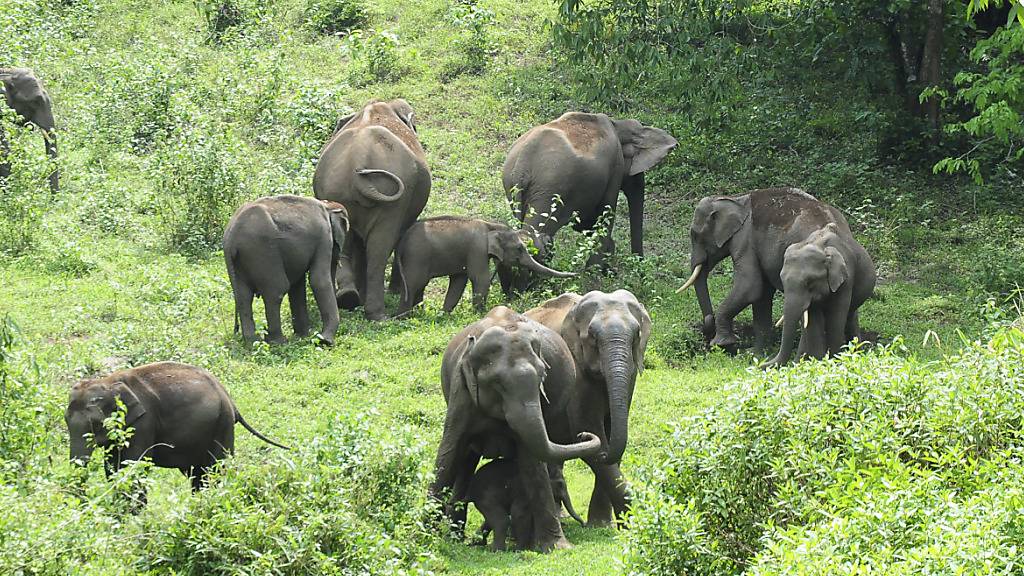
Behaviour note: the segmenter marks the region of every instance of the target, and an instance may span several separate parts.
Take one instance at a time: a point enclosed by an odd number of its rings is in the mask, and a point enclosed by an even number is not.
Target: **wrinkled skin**
[[[351,225],[339,271],[337,297],[339,305],[350,309],[362,304],[367,319],[384,320],[384,279],[386,264],[405,230],[414,223],[426,204],[432,182],[423,149],[416,134],[413,108],[403,99],[387,102],[372,101],[356,113],[339,121],[339,127],[322,151],[313,179],[314,194],[318,198],[341,203],[348,209]],[[392,279],[394,290],[398,289],[397,274]]]
[[[625,193],[629,205],[631,248],[638,255],[643,255],[642,236],[644,193],[644,173],[660,162],[678,143],[668,132],[630,119],[616,120],[602,114],[568,112],[552,122],[535,127],[519,138],[510,149],[502,171],[503,186],[513,210],[539,251],[538,260],[547,261],[552,239],[557,231],[571,221],[573,213],[579,213],[579,222],[573,225],[576,230],[593,230],[601,217],[610,207],[612,218],[620,190]],[[504,289],[524,290],[529,279],[502,266],[500,273]],[[611,221],[601,240],[601,248],[588,264],[602,264],[605,256],[613,252]]]
[[[223,244],[226,264],[234,295],[237,319],[245,342],[252,342],[256,338],[252,307],[254,295],[264,298],[268,329],[267,341],[277,343],[284,342],[280,319],[280,308],[284,296],[288,294],[294,331],[297,336],[306,336],[311,331],[305,292],[307,275],[321,315],[322,330],[317,336],[323,343],[332,344],[339,324],[339,317],[333,282],[349,224],[346,208],[338,203],[290,195],[283,195],[258,199],[239,208],[226,227]]]
[[[23,124],[31,123],[42,132],[47,155],[55,161],[57,157],[57,139],[51,99],[39,79],[35,77],[31,70],[20,68],[0,68],[0,86],[3,90],[6,104],[18,114]],[[50,186],[53,193],[59,190],[59,176],[56,170],[50,176]],[[0,154],[5,156],[9,151],[3,130],[0,128]],[[0,165],[0,179],[10,175],[10,164],[4,160]]]
[[[70,457],[73,462],[83,464],[88,461],[95,446],[109,447],[109,438],[102,422],[116,410],[116,400],[120,400],[126,408],[125,424],[135,430],[127,447],[109,452],[106,467],[108,475],[130,462],[149,457],[155,466],[178,469],[191,480],[193,492],[205,486],[207,473],[215,463],[234,451],[234,425],[237,421],[260,439],[278,447],[287,448],[268,439],[251,427],[242,417],[224,388],[214,376],[204,369],[174,362],[160,362],[119,371],[98,379],[80,381],[72,387],[65,416],[70,438]],[[94,435],[91,443],[85,436],[90,433]]]
[[[836,355],[847,342],[860,335],[858,308],[872,295],[876,281],[875,267],[868,253],[851,235],[843,234],[836,224],[832,223],[814,232],[804,241],[791,245],[786,251],[781,276],[784,292],[783,338],[779,353],[763,366],[768,367],[784,364],[790,359],[794,344],[796,329],[807,310],[809,324],[803,331],[799,353],[819,358],[827,354]]]
[[[756,189],[741,196],[714,196],[701,199],[695,210],[690,230],[691,244],[691,278],[684,287],[694,286],[703,316],[704,333],[711,345],[734,351],[738,342],[733,323],[735,316],[748,305],[752,305],[755,337],[754,353],[764,357],[772,336],[772,302],[775,292],[783,289],[781,275],[786,249],[829,223],[835,223],[842,234],[851,235],[846,219],[837,209],[797,188]],[[715,313],[707,284],[709,274],[718,263],[728,257],[732,258],[734,270],[732,288]]]
[[[628,506],[625,484],[619,466],[627,443],[629,412],[637,375],[643,371],[643,360],[651,328],[651,320],[644,306],[627,290],[618,290],[612,293],[593,291],[583,296],[573,293],[566,293],[526,312],[527,316],[553,329],[557,329],[572,353],[577,375],[564,418],[569,422],[572,430],[592,430],[601,440],[603,454],[601,458],[593,457],[584,459],[595,475],[596,480],[588,514],[588,526],[604,526],[612,524],[612,513],[619,520]]]
[[[403,296],[399,313],[405,313],[422,301],[424,289],[431,278],[449,276],[449,285],[444,304],[444,312],[450,313],[460,301],[467,282],[473,282],[473,304],[481,313],[485,310],[491,279],[489,264],[491,257],[501,264],[521,267],[545,276],[564,278],[574,275],[548,268],[534,260],[519,233],[504,225],[479,219],[449,216],[443,216],[421,220],[411,226],[402,238],[396,254],[404,285]]]
[[[512,446],[492,448],[504,452],[514,450],[519,477],[527,494],[531,495],[528,512],[531,517],[529,535],[518,543],[521,548],[545,552],[570,546],[563,535],[545,463],[595,456],[600,449],[600,441],[587,431],[573,436],[565,420],[555,417],[566,410],[569,390],[576,377],[571,354],[557,333],[503,306],[491,310],[483,319],[468,326],[451,340],[441,361],[442,389],[447,405],[445,424],[435,463],[435,478],[430,488],[431,497],[440,501],[450,521],[460,520],[452,504],[465,499],[464,491],[480,460],[480,446],[492,446],[492,438],[512,438]],[[552,442],[555,437],[567,440]]]

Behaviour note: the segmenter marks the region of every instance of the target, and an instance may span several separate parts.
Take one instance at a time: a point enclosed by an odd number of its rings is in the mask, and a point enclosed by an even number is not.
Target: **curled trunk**
[[[601,448],[599,439],[592,436],[579,443],[566,445],[554,443],[549,439],[540,404],[538,400],[505,409],[506,420],[521,441],[534,457],[545,462],[563,462],[567,460],[578,458],[586,458],[596,454]]]

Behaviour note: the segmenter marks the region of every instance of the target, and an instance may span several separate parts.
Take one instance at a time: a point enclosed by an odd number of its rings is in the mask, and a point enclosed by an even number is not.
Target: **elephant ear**
[[[344,205],[336,202],[325,200],[321,200],[327,209],[331,226],[333,242],[336,248],[340,251],[343,247],[346,236],[350,228],[350,222],[347,210]]]
[[[721,198],[711,214],[712,240],[718,248],[722,248],[726,242],[742,228],[750,213],[749,208],[739,201],[731,198]]]
[[[402,122],[415,132],[416,130],[414,119],[415,114],[411,106],[403,99],[396,99],[389,104],[392,109]]]
[[[333,134],[337,134],[339,132],[357,115],[353,113],[339,119],[336,124]]]
[[[642,374],[644,369],[644,357],[651,331],[652,323],[650,316],[642,304],[638,301],[630,294],[631,297],[628,302],[628,308],[639,324],[640,326],[640,337],[633,342],[633,354],[638,374]]]
[[[596,310],[596,305],[593,301],[579,300],[569,311],[564,319],[561,332],[566,343],[575,360],[578,367],[582,368],[590,365],[587,350],[584,344],[590,337],[589,330],[590,323]]]
[[[635,134],[632,141],[623,145],[623,154],[629,165],[628,175],[633,176],[645,172],[662,161],[669,152],[676,147],[677,141],[666,131],[654,127],[644,126]]]
[[[124,404],[126,411],[125,421],[126,425],[131,425],[146,413],[146,409],[134,391],[123,381],[119,381],[114,383],[111,390],[113,395],[120,400]]]
[[[505,256],[505,251],[500,238],[501,232],[498,230],[489,230],[487,234],[488,254],[501,262],[504,262]]]
[[[827,247],[825,250],[829,286],[832,292],[837,292],[843,284],[847,281],[848,275],[847,265],[844,258],[840,252],[833,247]]]
[[[474,405],[479,406],[479,388],[475,373],[469,363],[469,356],[476,342],[476,336],[468,336],[462,346],[462,351],[459,356],[458,365],[459,369],[458,376],[462,381],[461,383],[468,393]]]

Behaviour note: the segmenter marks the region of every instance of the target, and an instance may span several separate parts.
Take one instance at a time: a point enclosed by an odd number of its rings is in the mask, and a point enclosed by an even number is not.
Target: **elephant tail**
[[[269,444],[286,450],[292,450],[291,448],[276,442],[268,438],[255,429],[244,419],[239,411],[235,407],[235,421],[240,424],[256,437]]]
[[[380,169],[358,169],[354,172],[361,177],[356,179],[355,188],[366,198],[374,201],[383,202],[393,202],[399,200],[403,195],[405,191],[405,185],[401,178],[389,171]],[[383,194],[367,177],[372,174],[378,174],[383,175],[393,180],[397,185],[397,190],[394,195]]]

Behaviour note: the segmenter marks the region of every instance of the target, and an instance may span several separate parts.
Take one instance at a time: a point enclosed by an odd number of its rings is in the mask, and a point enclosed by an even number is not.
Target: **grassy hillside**
[[[420,526],[422,501],[444,415],[439,382],[440,357],[450,337],[477,317],[465,301],[451,317],[440,313],[444,281],[430,285],[425,310],[407,319],[371,325],[358,313],[343,313],[336,346],[326,350],[306,341],[247,348],[232,333],[233,304],[217,241],[228,216],[245,199],[280,193],[310,194],[313,162],[337,119],[372,98],[404,97],[412,104],[434,178],[426,214],[477,214],[509,220],[500,185],[500,166],[511,143],[528,128],[572,109],[608,110],[582,97],[550,50],[545,21],[557,7],[546,0],[370,1],[356,37],[319,34],[308,25],[307,1],[238,1],[238,24],[216,33],[201,2],[9,0],[0,9],[0,64],[32,67],[54,99],[60,134],[62,191],[52,198],[45,186],[46,165],[37,133],[10,128],[15,173],[0,194],[0,313],[19,327],[12,344],[0,347],[6,407],[1,407],[0,567],[27,573],[298,573],[358,567],[379,572],[421,569],[454,574],[620,574],[624,539],[613,531],[565,527],[574,550],[550,554],[493,554],[442,538]],[[510,304],[521,311],[563,291],[627,287],[650,309],[655,328],[631,416],[631,442],[624,466],[626,473],[662,460],[671,424],[723,402],[727,384],[750,377],[754,358],[705,351],[694,325],[699,314],[693,295],[672,293],[688,272],[687,226],[699,196],[777,185],[799,185],[842,207],[880,268],[879,294],[862,308],[862,326],[881,342],[897,340],[896,356],[935,361],[1007,314],[1004,295],[1024,271],[1019,214],[997,202],[976,202],[976,185],[932,176],[929,166],[882,161],[884,136],[869,122],[884,105],[827,79],[798,77],[742,86],[735,99],[737,121],[717,126],[697,120],[668,94],[657,100],[629,101],[616,113],[669,129],[681,144],[649,177],[645,261],[628,256],[624,204],[618,208],[616,274],[557,281]],[[194,498],[178,473],[152,470],[149,506],[138,516],[124,515],[95,470],[80,492],[67,459],[62,415],[68,387],[80,377],[169,358],[206,366],[224,382],[250,423],[302,451],[284,455],[242,432],[222,486]],[[587,242],[566,230],[559,236],[555,266],[579,270]],[[577,508],[586,509],[590,475],[575,461],[566,470]],[[728,290],[728,264],[711,281],[716,302]],[[492,290],[490,305],[501,303],[500,291]]]

